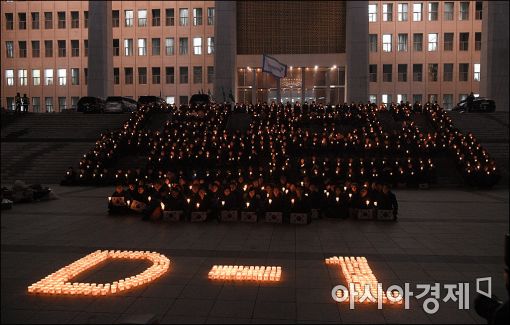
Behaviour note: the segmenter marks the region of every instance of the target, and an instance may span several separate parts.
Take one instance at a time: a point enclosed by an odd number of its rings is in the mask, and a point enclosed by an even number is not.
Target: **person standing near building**
[[[29,106],[29,99],[26,94],[24,94],[21,100],[22,102],[22,111],[27,112],[28,112]]]
[[[18,92],[15,97],[15,112],[18,113],[21,111],[21,105],[22,105],[21,101],[21,97],[19,92]]]
[[[467,108],[468,112],[471,112],[473,108],[473,102],[475,97],[474,96],[473,92],[471,92],[468,96],[466,100],[467,102]]]

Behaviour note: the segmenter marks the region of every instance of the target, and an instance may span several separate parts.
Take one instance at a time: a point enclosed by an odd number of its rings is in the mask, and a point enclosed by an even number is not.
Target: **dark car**
[[[191,96],[189,103],[190,106],[192,107],[204,105],[208,105],[212,103],[212,100],[210,96],[206,94],[195,94]]]
[[[130,98],[118,96],[110,96],[112,97],[108,97],[106,101],[106,105],[104,111],[106,113],[115,113],[132,112],[136,110],[137,106],[137,101],[134,100]]]
[[[95,97],[85,96],[87,97],[81,97],[78,102],[77,105],[77,112],[90,113],[102,113],[104,110],[106,103],[103,99]]]
[[[480,112],[494,112],[495,110],[495,101],[493,100],[482,97],[477,97],[473,99],[472,107],[468,109],[468,105],[467,100],[463,100],[456,105],[453,110],[456,111]]]
[[[157,96],[140,96],[138,100],[138,107],[140,107],[142,105],[156,105],[156,106],[160,105],[163,109],[167,108],[167,104],[164,99],[161,98]]]

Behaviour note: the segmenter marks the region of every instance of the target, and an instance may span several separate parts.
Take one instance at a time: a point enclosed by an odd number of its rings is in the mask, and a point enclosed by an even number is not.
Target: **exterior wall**
[[[443,94],[453,94],[453,105],[459,101],[460,95],[472,93],[479,94],[480,82],[474,80],[474,63],[480,63],[480,51],[475,51],[475,32],[482,32],[482,20],[476,20],[476,1],[469,1],[469,20],[459,20],[460,1],[454,1],[454,13],[453,20],[444,20],[444,11],[445,1],[436,1],[439,5],[437,21],[429,21],[428,12],[430,1],[419,1],[423,4],[422,21],[413,21],[413,1],[404,2],[398,1],[369,1],[369,4],[377,4],[377,22],[369,22],[369,34],[377,34],[377,53],[369,52],[369,64],[377,64],[377,82],[369,82],[369,95],[377,95],[377,103],[381,102],[383,94],[388,94],[392,96],[392,101],[397,102],[397,94],[407,94],[408,101],[413,102],[413,94],[422,94],[424,102],[428,100],[430,94],[437,94],[438,103],[443,104]],[[393,21],[387,22],[383,21],[382,5],[387,3],[393,4]],[[397,52],[398,38],[399,33],[408,34],[407,52]],[[398,21],[398,3],[408,3],[408,21]],[[438,51],[428,51],[428,33],[438,33]],[[443,63],[453,63],[453,81],[443,81]],[[413,49],[413,33],[423,33],[423,50],[419,52]],[[459,63],[469,63],[468,82],[459,81]],[[461,33],[469,33],[469,42],[468,51],[459,51],[459,34]],[[392,51],[388,53],[383,52],[382,34],[392,34]],[[453,51],[444,51],[444,33],[454,33]],[[413,82],[413,64],[419,64],[423,64],[422,70],[423,74],[422,82]],[[438,64],[438,81],[429,81],[428,68],[429,63]],[[383,82],[383,64],[392,64],[392,82]],[[398,82],[398,64],[407,64],[407,82]]]
[[[368,94],[368,25],[366,11],[368,1],[347,1],[347,25],[346,29],[347,51],[347,95],[346,102],[365,102]]]
[[[119,39],[120,55],[113,57],[113,67],[120,70],[120,84],[113,84],[113,96],[130,96],[136,99],[142,95],[154,95],[164,97],[174,97],[177,104],[180,96],[189,96],[199,91],[213,91],[213,84],[207,82],[207,66],[214,66],[214,54],[207,54],[207,37],[214,37],[214,25],[207,24],[207,9],[215,7],[215,1],[112,1],[112,10],[119,10],[119,27],[113,27],[113,39]],[[88,40],[88,28],[84,28],[84,12],[88,11],[89,1],[1,1],[1,79],[0,84],[1,94],[0,103],[2,107],[7,107],[7,97],[14,97],[18,91],[22,96],[25,92],[29,98],[39,97],[41,102],[41,111],[45,111],[44,106],[45,97],[53,97],[53,111],[59,111],[58,97],[66,97],[67,107],[71,108],[71,98],[87,96],[85,73],[88,63],[88,57],[84,55],[84,40]],[[179,8],[189,8],[188,26],[179,26]],[[147,27],[137,27],[138,9],[147,9]],[[137,38],[147,38],[147,56],[138,56]],[[134,11],[134,27],[124,27],[124,11],[128,9]],[[165,26],[165,12],[166,8],[174,8],[175,26]],[[174,37],[174,55],[165,56],[165,37]],[[128,38],[133,39],[133,56],[124,56],[123,41]],[[188,55],[179,55],[179,37],[188,37]],[[193,55],[193,37],[202,37],[202,55]],[[67,69],[67,86],[58,86],[57,69]],[[18,69],[28,69],[28,86],[19,86]],[[188,84],[179,84],[179,69],[182,65],[188,67]],[[44,69],[53,69],[54,84],[50,86],[44,86]],[[193,8],[202,8],[202,25],[193,26]],[[47,59],[44,54],[44,40],[53,40],[53,57]],[[193,66],[202,66],[202,83],[193,84]],[[27,13],[27,30],[18,29],[18,15],[21,11]],[[44,29],[44,12],[53,12],[53,29]],[[31,40],[40,40],[40,58],[32,58]],[[147,67],[147,84],[138,84],[138,67]],[[165,67],[174,67],[174,84],[165,84]],[[151,40],[153,38],[160,38],[160,56],[151,56],[152,48]],[[133,67],[133,85],[125,84],[124,67]],[[160,9],[160,26],[151,26],[152,9]],[[19,58],[18,41],[27,41],[27,58]],[[66,40],[66,57],[58,57],[57,40]],[[151,67],[160,67],[160,84],[152,84]],[[80,80],[79,85],[71,85],[71,68],[79,68]],[[41,73],[41,85],[35,87],[32,82],[32,69],[39,69]],[[71,40],[79,40],[80,56],[71,57]],[[58,29],[58,11],[66,12],[66,28]],[[71,28],[71,11],[79,11],[79,28]],[[7,30],[5,13],[14,13],[14,30]],[[39,30],[32,29],[31,20],[31,12],[39,12]],[[6,83],[6,69],[14,69],[14,85],[9,87]],[[14,58],[7,58],[6,41],[14,41]]]

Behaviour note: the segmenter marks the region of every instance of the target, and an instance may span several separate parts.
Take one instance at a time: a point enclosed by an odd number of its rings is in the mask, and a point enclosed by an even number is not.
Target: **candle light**
[[[250,202],[246,202],[246,207],[249,208],[250,204]]]

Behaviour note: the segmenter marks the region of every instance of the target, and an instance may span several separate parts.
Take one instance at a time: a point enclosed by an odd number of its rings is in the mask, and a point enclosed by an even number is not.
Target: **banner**
[[[279,78],[284,78],[286,75],[287,70],[287,66],[286,65],[281,63],[276,59],[272,57],[265,55],[263,55],[263,63],[262,68],[263,72],[267,72],[272,74],[274,77]]]

